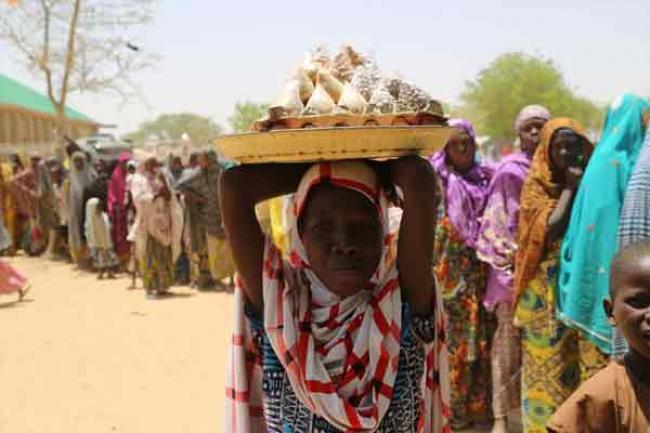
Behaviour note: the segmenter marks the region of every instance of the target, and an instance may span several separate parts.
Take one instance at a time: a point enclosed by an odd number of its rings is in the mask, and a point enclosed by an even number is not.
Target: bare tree
[[[0,2],[0,43],[4,42],[14,49],[24,61],[28,68],[44,79],[48,96],[55,108],[57,115],[57,133],[61,138],[66,132],[65,108],[68,95],[75,92],[106,92],[115,94],[124,100],[138,95],[138,88],[133,79],[134,74],[153,65],[157,56],[145,52],[133,42],[134,32],[152,19],[153,0],[24,0],[19,2]]]

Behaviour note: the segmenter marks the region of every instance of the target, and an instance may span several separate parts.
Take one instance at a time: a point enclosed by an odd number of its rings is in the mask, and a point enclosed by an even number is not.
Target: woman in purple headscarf
[[[472,424],[485,425],[489,419],[489,322],[481,304],[485,287],[485,268],[476,256],[475,247],[480,227],[479,220],[485,206],[492,170],[475,161],[476,146],[474,129],[468,121],[461,119],[452,119],[448,123],[457,129],[443,150],[432,157],[431,162],[440,179],[444,198],[439,207],[439,218],[436,230],[435,257],[435,275],[443,296],[443,301],[448,318],[447,325],[447,341],[450,358],[452,417],[452,429],[468,428]]]
[[[478,256],[482,261],[488,264],[488,281],[484,305],[487,310],[495,313],[497,317],[497,326],[492,345],[492,403],[495,420],[493,433],[505,433],[507,428],[508,414],[521,408],[519,376],[521,355],[521,345],[519,332],[513,324],[513,306],[514,294],[513,290],[514,258],[518,226],[520,198],[522,187],[529,170],[532,157],[539,142],[539,132],[551,116],[547,109],[538,105],[530,105],[521,110],[515,122],[515,130],[521,143],[521,151],[508,156],[497,166],[489,188],[489,193],[476,245]]]

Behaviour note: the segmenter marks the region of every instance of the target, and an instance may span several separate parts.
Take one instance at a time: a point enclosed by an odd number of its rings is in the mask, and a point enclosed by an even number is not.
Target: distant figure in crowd
[[[68,246],[67,220],[68,216],[68,198],[65,193],[66,189],[66,183],[67,173],[61,161],[56,157],[50,157],[47,161],[48,166],[52,183],[57,220],[56,224],[56,239],[51,258],[53,259],[66,260],[70,258]]]
[[[647,433],[650,429],[650,345],[649,332],[650,318],[650,243],[646,240],[628,244],[616,255],[611,265],[610,298],[605,301],[607,315],[629,344],[629,350],[622,360],[612,361],[609,365],[583,384],[560,408],[553,416],[547,426],[549,433]]]
[[[450,357],[452,429],[461,429],[469,427],[473,424],[485,426],[490,421],[490,324],[482,303],[485,289],[485,267],[477,258],[475,248],[480,226],[479,219],[483,212],[492,170],[476,162],[476,145],[474,127],[465,119],[450,119],[449,125],[455,127],[456,131],[444,148],[430,160],[442,184],[442,199],[439,206],[438,224],[436,228],[434,261],[436,279],[440,287],[447,316],[447,344]]]
[[[185,236],[189,245],[190,262],[191,286],[198,288],[209,288],[214,284],[210,272],[207,252],[206,235],[206,228],[200,224],[194,222],[200,219],[202,203],[190,193],[184,195]],[[189,178],[195,176],[198,169],[198,160],[200,152],[195,151],[190,154],[188,167],[184,169],[183,178]],[[177,188],[183,188],[183,185],[176,185]]]
[[[492,433],[506,433],[509,421],[516,424],[516,419],[508,420],[508,415],[514,413],[514,418],[519,418],[517,411],[521,408],[520,389],[521,347],[520,331],[513,325],[514,279],[514,258],[517,247],[517,239],[521,190],[525,179],[528,174],[533,156],[539,143],[540,131],[551,116],[547,109],[538,105],[529,105],[521,110],[515,121],[515,131],[521,143],[521,150],[508,156],[496,167],[488,192],[488,197],[476,245],[478,258],[489,265],[486,293],[483,303],[487,310],[496,314],[497,328],[492,341],[491,361],[492,375],[492,408],[495,421]]]
[[[578,386],[606,363],[606,357],[576,331],[564,326],[555,316],[559,255],[559,249],[571,214],[574,198],[593,148],[580,124],[570,118],[557,118],[548,121],[542,130],[540,142],[532,162],[530,173],[524,184],[521,199],[518,247],[515,264],[515,322],[522,330],[522,420],[524,433],[542,433],[549,418],[557,408]]]
[[[604,353],[613,354],[612,344],[613,331],[600,304],[609,294],[610,263],[615,253],[619,221],[625,192],[643,144],[645,132],[643,120],[644,111],[650,110],[650,104],[642,98],[632,95],[624,95],[613,102],[608,111],[600,140],[576,196],[574,208],[562,247],[557,309],[559,317],[564,323],[579,330]]]
[[[58,233],[57,229],[59,224],[58,210],[55,192],[50,169],[46,160],[40,160],[36,167],[37,177],[37,214],[37,224],[42,233],[45,247],[45,258],[52,260],[55,256],[58,237]]]
[[[619,246],[623,247],[634,242],[650,238],[650,110],[647,109],[643,111],[643,126],[645,130],[645,135],[640,153],[626,190],[619,226],[618,236]]]
[[[202,232],[192,234],[197,236],[195,247],[200,248],[194,258],[195,266],[198,270],[200,287],[205,287],[215,283],[220,285],[222,280],[234,276],[234,266],[231,253],[222,223],[219,201],[219,178],[222,171],[215,151],[209,150],[201,153],[198,158],[199,167],[193,171],[186,174],[176,185],[177,190],[184,195],[191,205],[190,221],[196,231],[202,230]]]
[[[5,254],[12,255],[14,251],[14,239],[13,232],[14,228],[15,212],[11,187],[11,178],[12,176],[10,164],[0,164],[0,222],[4,229],[0,236],[0,254]]]
[[[41,158],[34,154],[30,156],[30,164],[27,168],[23,168],[19,158],[15,156],[14,160],[15,174],[12,180],[12,184],[18,219],[17,246],[25,251],[28,255],[34,255],[40,252],[42,244],[42,234],[38,228],[36,219],[37,215],[37,184],[36,169]]]
[[[117,161],[113,160],[108,160],[100,159],[95,162],[94,167],[96,175],[92,182],[85,188],[83,199],[85,205],[90,198],[98,198],[106,210],[107,208],[109,187],[113,171],[117,165]]]
[[[108,187],[107,196],[107,209],[111,224],[111,235],[115,252],[123,267],[126,268],[129,260],[130,252],[130,246],[127,239],[128,235],[128,212],[127,165],[132,158],[130,153],[126,152],[122,152],[118,157],[118,163],[112,174]]]
[[[78,151],[72,154],[72,164],[68,192],[68,233],[70,253],[74,261],[79,267],[83,268],[88,265],[88,253],[86,241],[84,234],[85,208],[84,193],[92,184],[97,177],[95,170],[93,169],[84,153]]]
[[[168,156],[166,163],[162,170],[166,177],[167,181],[176,197],[179,203],[183,204],[183,198],[181,193],[177,190],[176,185],[182,178],[184,171],[181,156],[171,152]],[[189,284],[191,280],[190,275],[190,267],[189,248],[186,247],[186,242],[183,242],[180,254],[175,264],[175,283],[183,285]],[[188,220],[184,219],[184,225],[187,226]],[[186,233],[185,226],[182,233]],[[185,216],[185,209],[183,211]]]
[[[135,243],[135,252],[138,259],[140,273],[147,296],[153,299],[166,293],[174,281],[174,264],[180,253],[182,233],[182,210],[170,188],[163,173],[158,170],[158,163],[154,157],[150,157],[141,162],[137,172],[131,180],[131,192],[136,209],[136,219],[128,238]]]
[[[113,249],[113,245],[111,237],[110,222],[107,212],[103,209],[103,204],[98,197],[93,197],[88,200],[86,204],[85,235],[90,252],[94,268],[99,272],[98,279],[102,279],[105,272],[109,278],[113,278],[115,270],[119,267],[119,261]]]
[[[16,153],[9,156],[9,162],[10,172],[4,171],[5,184],[9,195],[9,202],[11,206],[7,208],[7,219],[8,229],[13,238],[14,251],[20,248],[23,242],[23,235],[28,220],[24,213],[23,203],[18,195],[20,193],[14,185],[14,178],[25,169],[20,158]]]

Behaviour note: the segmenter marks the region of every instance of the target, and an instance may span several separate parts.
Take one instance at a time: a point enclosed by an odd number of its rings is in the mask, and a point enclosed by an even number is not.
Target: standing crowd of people
[[[518,150],[496,163],[480,161],[473,124],[463,119],[448,120],[456,130],[442,150],[427,160],[407,157],[383,162],[323,162],[316,164],[247,165],[224,171],[221,190],[223,218],[240,278],[236,290],[236,319],[227,384],[227,431],[332,432],[341,431],[434,432],[490,430],[494,432],[647,432],[650,401],[650,244],[633,243],[650,236],[650,105],[642,98],[625,94],[610,105],[598,143],[593,143],[579,121],[554,115],[541,105],[525,106],[514,121]],[[255,219],[254,206],[271,198],[286,203],[289,195],[283,235],[270,237]]]
[[[536,104],[523,108],[514,122],[521,149],[495,164],[477,162],[475,132],[470,122],[458,118],[450,121],[458,130],[444,149],[430,160],[443,186],[436,232],[434,266],[437,281],[447,315],[446,338],[450,363],[451,399],[451,427],[457,429],[492,424],[492,432],[506,432],[509,426],[520,424],[525,433],[586,430],[565,430],[553,415],[583,383],[625,351],[625,339],[617,335],[602,302],[610,298],[610,268],[618,247],[650,236],[650,208],[646,196],[650,197],[649,166],[643,155],[650,151],[650,106],[645,99],[625,94],[610,105],[598,143],[592,143],[583,127],[575,119],[554,116],[545,108]]]
[[[625,94],[610,105],[598,143],[593,143],[577,120],[555,116],[540,105],[525,106],[514,121],[518,150],[497,163],[482,162],[477,154],[476,131],[467,119],[450,119],[455,131],[443,149],[427,160],[409,157],[369,164],[362,161],[248,165],[225,170],[214,151],[196,152],[187,165],[173,153],[163,165],[152,156],[135,161],[125,152],[115,162],[92,161],[78,149],[68,149],[69,169],[58,159],[33,156],[25,166],[15,155],[3,167],[0,188],[3,222],[0,226],[0,246],[9,255],[20,249],[31,255],[71,259],[81,268],[95,268],[100,278],[125,270],[139,274],[149,297],[163,296],[174,283],[189,283],[202,289],[223,283],[237,271],[235,297],[237,310],[227,387],[227,431],[333,432],[337,431],[430,432],[483,428],[505,433],[519,426],[525,433],[596,431],[608,422],[628,425],[628,429],[605,430],[641,432],[649,412],[650,393],[650,245],[637,243],[650,237],[650,105],[642,98]],[[272,198],[271,214],[277,214],[269,229],[259,223],[255,206]],[[23,288],[27,280],[13,270],[4,268],[12,285]]]
[[[123,152],[116,158],[92,158],[70,139],[66,150],[67,157],[64,161],[55,157],[43,158],[36,154],[30,155],[25,163],[19,155],[11,155],[2,164],[2,176],[0,182],[0,252],[5,255],[13,255],[22,250],[26,255],[73,262],[80,269],[97,272],[98,278],[114,278],[117,273],[128,273],[134,278],[131,288],[135,288],[135,279],[138,275],[149,298],[164,296],[172,285],[189,285],[199,289],[226,288],[232,284],[234,268],[221,222],[218,193],[218,178],[223,168],[214,150],[195,151],[185,165],[179,155],[170,154],[164,163],[151,154],[145,154],[136,161],[131,153]],[[27,278],[4,262],[0,262],[0,277],[13,274],[0,285],[0,293],[18,292],[21,299],[28,286]]]

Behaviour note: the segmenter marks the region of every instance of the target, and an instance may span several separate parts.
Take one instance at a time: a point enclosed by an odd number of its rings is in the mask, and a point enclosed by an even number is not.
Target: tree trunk
[[[65,107],[59,104],[55,105],[57,115],[56,113],[55,131],[54,138],[55,142],[53,143],[52,148],[57,157],[64,159],[66,154],[65,151],[66,143],[64,137],[68,132],[67,124],[67,120],[65,114]]]

